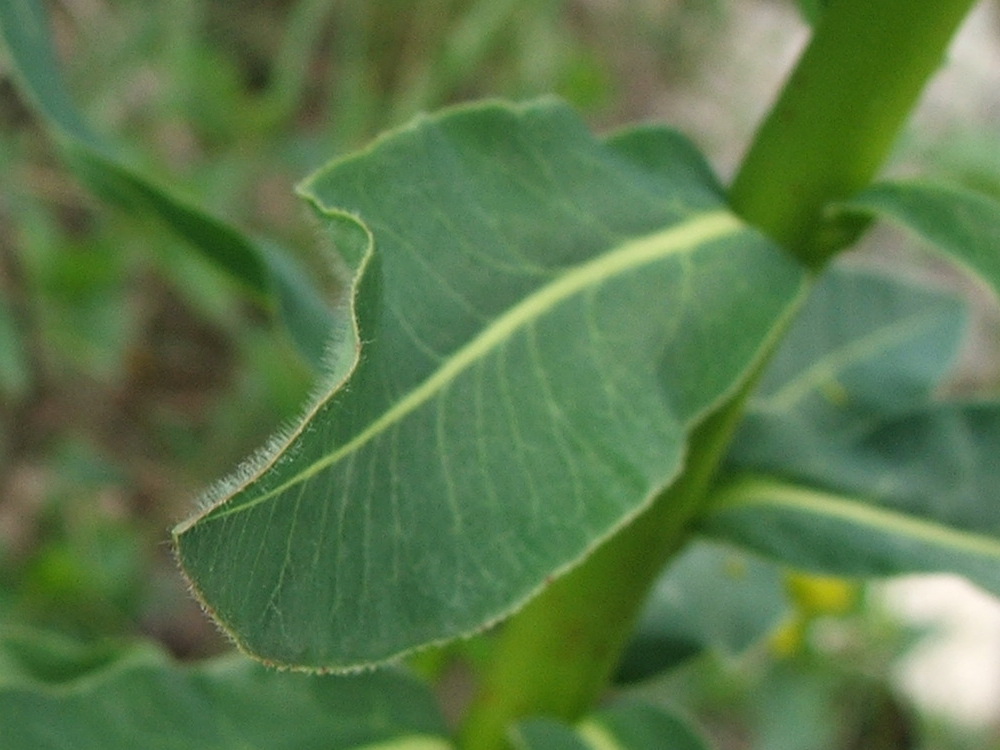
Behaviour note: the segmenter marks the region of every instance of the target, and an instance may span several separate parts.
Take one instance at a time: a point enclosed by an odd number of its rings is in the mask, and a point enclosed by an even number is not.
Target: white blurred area
[[[932,714],[942,715],[970,728],[983,728],[1000,723],[1000,601],[957,577],[943,575],[900,579],[883,585],[881,594],[890,610],[904,621],[929,630],[927,634],[897,667],[895,677],[898,688],[921,708]]]

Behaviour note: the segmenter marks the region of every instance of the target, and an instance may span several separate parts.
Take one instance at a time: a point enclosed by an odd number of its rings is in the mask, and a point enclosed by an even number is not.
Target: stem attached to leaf
[[[735,212],[786,246],[808,265],[819,266],[839,248],[837,240],[822,233],[822,211],[830,202],[845,199],[866,186],[876,176],[927,81],[941,63],[950,39],[976,0],[833,0],[825,12],[809,45],[756,136],[733,183],[730,198]]]
[[[737,213],[779,241],[810,266],[819,267],[838,247],[836,239],[819,231],[824,206],[862,189],[877,172],[925,83],[937,67],[952,35],[975,0],[833,0],[774,109],[759,131],[732,188],[731,201]],[[584,562],[551,585],[503,626],[491,664],[461,732],[463,750],[502,750],[509,725],[523,717],[541,714],[574,721],[592,705],[610,678],[641,605],[664,564],[684,545],[729,443],[754,378],[750,376],[741,391],[692,432],[685,471],[649,509],[597,549]]]
[[[463,726],[461,747],[467,750],[498,750],[507,746],[503,736],[512,720],[537,714],[575,720],[591,707],[611,678],[639,610],[663,566],[688,539],[689,525],[696,515],[742,411],[743,394],[712,415],[691,433],[688,465],[677,481],[631,524],[596,549],[581,565],[557,580],[505,624],[492,655],[490,669]]]

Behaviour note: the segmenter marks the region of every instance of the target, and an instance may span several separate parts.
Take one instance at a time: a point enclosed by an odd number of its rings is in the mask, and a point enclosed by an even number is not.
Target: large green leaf
[[[932,394],[954,357],[966,317],[962,304],[946,295],[859,272],[834,271],[817,286],[767,372],[733,444],[728,461],[731,471],[761,473],[783,479],[739,482],[725,490],[703,523],[708,532],[749,546],[794,565],[834,574],[883,575],[913,571],[951,570],[995,591],[1000,591],[1000,504],[996,503],[1000,466],[994,459],[1000,442],[1000,403],[937,403]]]
[[[842,205],[837,210],[887,219],[914,232],[936,248],[978,275],[1000,295],[1000,203],[986,195],[963,188],[919,181],[879,182]]]
[[[266,242],[258,241],[204,211],[125,164],[108,141],[93,132],[78,113],[60,75],[51,40],[47,15],[41,0],[0,0],[0,31],[22,85],[63,146],[71,165],[86,183],[103,198],[161,222],[203,256],[243,285],[251,295],[279,311],[298,347],[316,366],[321,363],[336,321],[314,285],[291,257]]]
[[[708,745],[686,722],[659,708],[636,702],[620,702],[587,718],[575,728],[560,722],[544,718],[530,719],[518,724],[512,732],[512,740],[517,750],[708,750]]]
[[[57,667],[58,653],[44,658],[46,680],[10,679],[0,682],[0,745],[7,750],[111,750],[197,748],[220,750],[309,750],[447,750],[451,747],[433,696],[424,686],[402,672],[387,670],[351,676],[321,676],[271,671],[240,657],[222,657],[194,667],[178,666],[150,647],[137,648],[96,669],[82,674],[79,655],[64,668]],[[0,639],[0,657],[37,663],[45,646],[36,639],[4,637]],[[54,682],[52,672],[63,672],[64,678]]]
[[[740,653],[773,630],[788,608],[782,571],[776,565],[728,545],[700,539],[678,555],[658,581],[642,613],[618,670],[617,679],[622,682],[644,679],[677,665],[707,649],[713,649],[729,654]]]
[[[341,252],[358,270],[352,289],[358,344],[355,366],[347,381],[331,383],[295,426],[258,458],[207,496],[202,512],[175,530],[178,556],[201,599],[242,647],[266,660],[334,669],[385,659],[430,642],[472,632],[510,613],[651,502],[677,475],[688,429],[739,383],[799,296],[805,274],[777,248],[725,210],[717,185],[687,141],[666,130],[642,129],[602,143],[564,106],[549,102],[515,107],[489,103],[419,120],[354,157],[336,162],[308,181],[301,191],[324,216]]]

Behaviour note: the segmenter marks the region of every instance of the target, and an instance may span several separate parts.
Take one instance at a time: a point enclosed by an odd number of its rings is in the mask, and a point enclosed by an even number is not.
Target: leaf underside
[[[322,390],[299,424],[206,498],[204,511],[174,530],[178,556],[200,599],[242,648],[267,661],[317,668],[346,668],[388,659],[421,645],[475,632],[511,612],[648,504],[676,476],[689,428],[737,385],[800,294],[805,274],[792,260],[725,210],[718,186],[692,146],[671,131],[641,128],[606,141],[595,140],[571,111],[555,102],[519,106],[483,104],[419,120],[359,154],[326,167],[300,189],[325,221],[347,262],[358,270],[351,290],[358,348],[349,377]]]

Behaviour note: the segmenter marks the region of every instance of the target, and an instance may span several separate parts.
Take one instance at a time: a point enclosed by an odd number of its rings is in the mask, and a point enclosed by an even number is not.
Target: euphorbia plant
[[[304,677],[208,667],[178,683],[179,694],[213,698],[220,726],[251,710],[253,685],[314,680],[317,693],[358,703],[357,714],[336,713],[339,735],[324,746],[350,748],[398,737],[401,747],[698,747],[701,741],[670,716],[648,707],[614,706],[592,715],[627,647],[644,604],[670,562],[705,534],[808,571],[858,577],[947,569],[1000,592],[993,452],[1000,443],[1000,410],[994,402],[946,403],[931,398],[955,350],[964,312],[950,298],[880,277],[837,269],[830,261],[877,216],[901,223],[1000,288],[1000,207],[984,196],[928,183],[871,182],[971,1],[833,0],[821,15],[809,46],[756,137],[730,189],[720,185],[694,146],[674,131],[647,125],[598,139],[560,102],[469,105],[420,119],[323,168],[299,187],[351,270],[346,299],[334,313],[323,308],[306,277],[278,255],[133,174],[78,121],[39,50],[45,35],[36,4],[3,2],[3,33],[26,81],[85,176],[111,196],[155,213],[283,313],[300,347],[326,374],[298,422],[205,496],[200,511],[173,531],[177,557],[198,599],[241,649],[267,664],[323,673],[375,667],[488,630],[475,696],[452,739],[410,677],[390,670],[359,677]],[[331,722],[323,710],[259,718],[283,738],[268,746],[302,747]],[[152,659],[93,688],[144,695],[132,682],[162,679],[167,668]],[[73,703],[44,697],[58,721],[75,722]],[[169,705],[162,720],[183,732],[185,709]],[[18,686],[0,706],[24,705],[33,691]],[[231,737],[254,737],[242,726]]]

